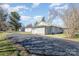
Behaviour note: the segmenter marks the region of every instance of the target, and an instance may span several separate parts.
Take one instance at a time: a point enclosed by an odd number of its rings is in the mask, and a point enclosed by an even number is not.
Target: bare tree
[[[52,24],[53,19],[56,18],[56,17],[58,14],[56,10],[54,9],[50,9],[48,15],[48,21],[46,21],[50,24]]]
[[[75,37],[75,33],[79,30],[79,12],[77,8],[73,7],[71,9],[67,10],[64,11],[64,15],[61,16],[61,17],[63,20],[66,27],[65,33],[67,36],[67,37],[71,38]]]
[[[67,37],[71,38],[75,37],[75,36],[79,29],[79,9],[75,7],[77,6],[74,4],[73,3],[71,8],[66,10],[62,10],[63,14],[64,15],[59,14],[59,15],[63,20],[66,27],[65,31],[63,32],[65,33]]]
[[[75,4],[71,4],[71,7],[69,9],[65,10],[64,9],[60,10],[55,10],[55,12],[54,14],[51,12],[54,12],[52,11],[54,10],[50,11],[52,16],[52,13],[54,16],[55,13],[55,16],[55,17],[58,16],[64,21],[64,24],[66,28],[65,27],[64,33],[65,33],[67,37],[71,38],[75,37],[75,36],[79,29],[79,11],[78,6],[77,8]]]
[[[6,19],[7,15],[1,7],[0,8],[0,31],[5,31],[6,29]]]

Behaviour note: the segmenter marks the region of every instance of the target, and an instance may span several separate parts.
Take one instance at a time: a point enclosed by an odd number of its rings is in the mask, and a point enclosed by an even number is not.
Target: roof
[[[36,25],[37,26],[49,26],[51,25],[46,22],[41,22]]]
[[[48,27],[54,27],[66,29],[63,27],[62,27],[50,25],[51,26],[36,26],[32,28],[37,28]]]
[[[47,23],[47,22],[42,21],[38,23],[33,27],[37,28],[35,27],[49,27],[47,26],[53,27],[64,28],[66,27],[59,26],[58,24],[58,26]]]
[[[38,27],[41,26],[39,27],[44,26],[50,26],[52,25],[46,22],[44,17],[43,17],[40,22],[36,22],[34,27]]]
[[[33,27],[32,24],[30,24],[25,27],[27,28],[32,28]]]
[[[39,22],[37,20],[34,26],[32,26],[32,24],[27,25],[26,29],[27,28],[31,28],[34,27],[32,28],[44,27],[48,27],[48,26],[61,28],[65,28],[67,27],[63,27],[58,25],[59,26],[55,25],[54,25],[45,21],[45,20],[44,16]]]

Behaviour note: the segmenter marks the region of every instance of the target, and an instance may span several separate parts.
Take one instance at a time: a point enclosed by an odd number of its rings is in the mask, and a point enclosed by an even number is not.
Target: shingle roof
[[[33,27],[32,24],[30,24],[25,27],[27,28],[32,28]]]
[[[36,28],[38,26],[52,26],[50,24],[45,21],[45,17],[43,17],[40,22],[36,22],[36,26],[35,24]]]

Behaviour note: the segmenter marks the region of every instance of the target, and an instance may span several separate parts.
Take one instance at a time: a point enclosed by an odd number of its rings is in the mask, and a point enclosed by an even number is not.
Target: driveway
[[[27,35],[23,34],[25,35],[21,34],[10,34],[12,35],[8,35],[7,38],[12,42],[15,44],[19,44],[23,46],[30,54],[30,55],[34,55],[47,56],[79,56],[79,43],[77,42],[72,41],[68,40],[66,40],[58,38],[50,38],[45,36],[35,35],[30,35],[32,34]]]

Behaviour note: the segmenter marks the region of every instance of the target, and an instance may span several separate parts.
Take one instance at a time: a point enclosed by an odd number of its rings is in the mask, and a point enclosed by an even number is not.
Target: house
[[[25,32],[25,27],[22,27],[18,30],[21,32]]]
[[[32,26],[32,24],[27,25],[27,27],[25,27],[25,32],[31,32],[33,34],[45,35],[50,34],[57,34],[65,32],[64,31],[62,27],[57,26],[53,26],[53,25],[46,22],[43,16],[42,20],[41,20],[37,22],[36,22],[34,26]]]
[[[38,34],[43,35],[52,34],[56,34],[63,33],[64,29],[63,31],[63,28],[51,25],[52,24],[47,23],[44,19],[44,17],[40,22],[36,22],[34,27],[32,27],[32,34]]]
[[[25,32],[32,32],[32,24],[28,24],[30,25],[27,25],[27,27],[25,27]]]

